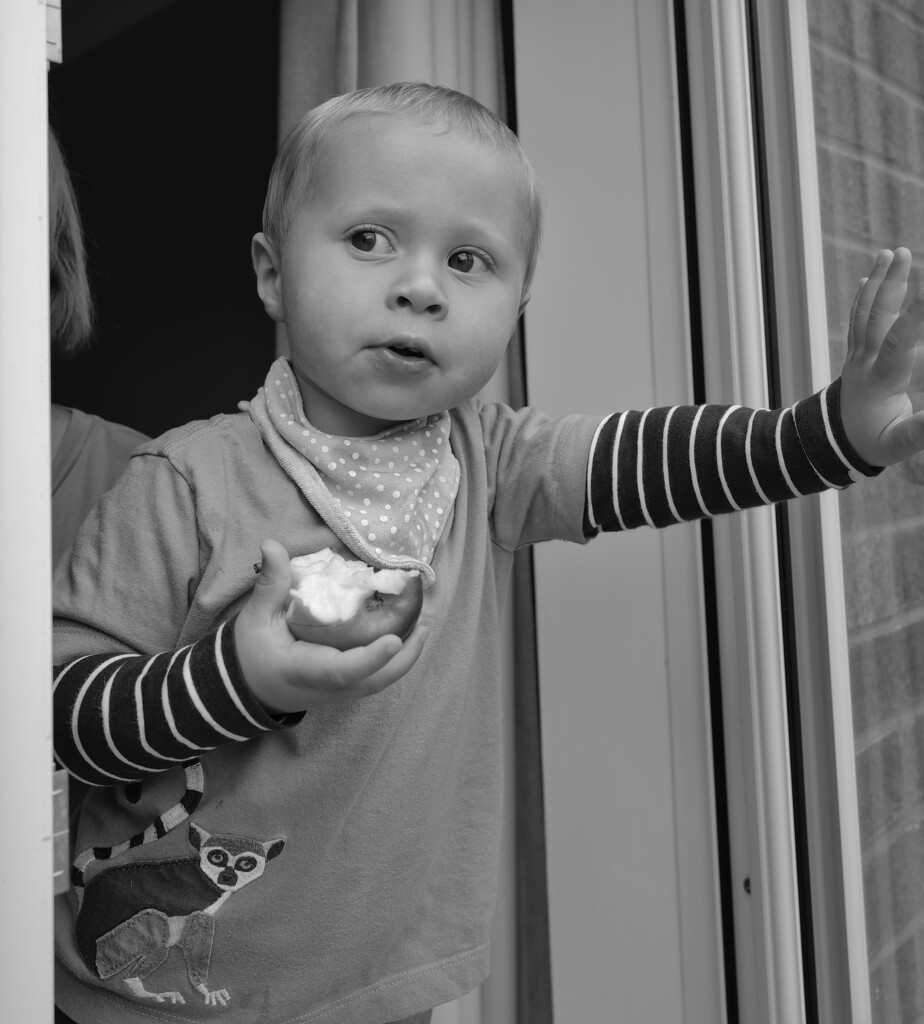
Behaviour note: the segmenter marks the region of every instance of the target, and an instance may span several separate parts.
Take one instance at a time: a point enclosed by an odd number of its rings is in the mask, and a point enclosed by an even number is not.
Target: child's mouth
[[[391,351],[404,358],[413,359],[425,359],[427,358],[421,350],[411,345],[392,345],[388,347]]]
[[[396,375],[401,379],[416,378],[429,372],[435,365],[426,349],[409,342],[396,342],[380,346],[375,349],[379,369],[385,374]]]
[[[409,335],[397,335],[386,341],[385,346],[386,350],[403,360],[410,362],[431,362],[432,358],[429,346],[425,339]]]

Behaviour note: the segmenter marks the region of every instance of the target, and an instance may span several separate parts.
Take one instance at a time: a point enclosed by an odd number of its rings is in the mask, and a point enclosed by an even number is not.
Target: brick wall
[[[861,483],[841,496],[841,505],[871,989],[874,1024],[921,1024],[924,1020],[924,532],[924,463],[923,459],[904,472],[892,468],[874,483]],[[808,0],[832,365],[837,373],[843,360],[848,315],[858,279],[866,273],[876,249],[906,244],[924,267],[924,0]],[[918,268],[912,283],[919,288],[923,278]]]

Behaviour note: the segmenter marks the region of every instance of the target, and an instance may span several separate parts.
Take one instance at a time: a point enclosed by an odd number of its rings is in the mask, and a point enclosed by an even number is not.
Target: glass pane
[[[873,1021],[877,1024],[924,1021],[924,763],[924,463],[889,470],[874,484],[860,483],[840,496],[851,663],[851,675]],[[866,272],[877,248],[906,245],[924,265],[924,6],[921,0],[808,0],[832,370],[837,373],[842,365],[848,313],[859,278]],[[911,285],[920,287],[920,270]]]

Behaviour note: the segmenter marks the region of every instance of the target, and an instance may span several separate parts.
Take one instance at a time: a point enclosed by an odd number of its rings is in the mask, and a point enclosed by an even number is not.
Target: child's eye
[[[352,232],[349,237],[350,244],[359,251],[366,253],[382,254],[394,251],[385,234],[378,230],[370,227],[363,227]]]
[[[487,256],[471,250],[460,250],[450,255],[448,262],[450,268],[464,274],[473,273],[485,273],[491,269],[491,264]]]

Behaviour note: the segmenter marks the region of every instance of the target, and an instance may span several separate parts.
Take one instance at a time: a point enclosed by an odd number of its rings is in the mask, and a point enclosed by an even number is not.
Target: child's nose
[[[426,314],[438,319],[444,317],[448,309],[446,297],[437,274],[427,266],[419,265],[408,270],[396,279],[389,296],[389,306],[398,309],[409,309],[417,313]]]

